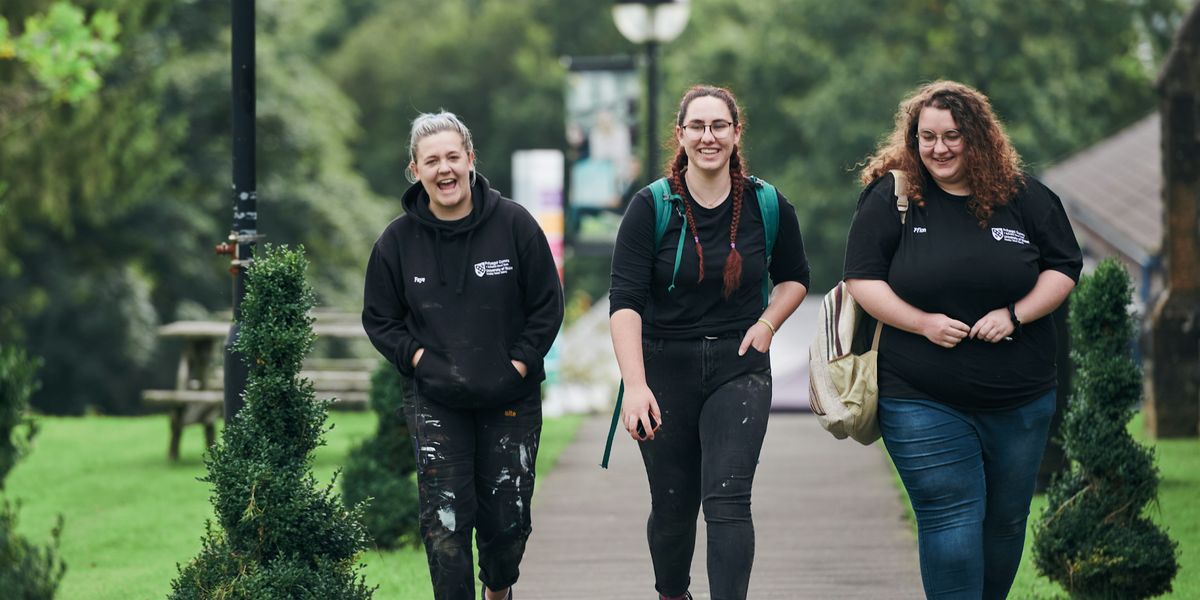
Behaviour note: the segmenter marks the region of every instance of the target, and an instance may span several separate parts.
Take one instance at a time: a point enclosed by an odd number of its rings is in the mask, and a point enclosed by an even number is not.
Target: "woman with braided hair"
[[[775,231],[767,231],[756,191],[759,182],[750,180],[739,147],[745,123],[733,94],[720,87],[694,86],[682,96],[673,139],[677,148],[667,174],[672,199],[656,198],[650,186],[634,195],[621,225],[614,250],[610,296],[610,318],[613,343],[626,390],[619,421],[639,444],[653,498],[647,529],[658,594],[665,599],[688,598],[698,512],[702,506],[708,531],[707,560],[711,597],[715,600],[746,598],[754,551],[754,532],[750,508],[752,482],[767,425],[772,389],[769,349],[775,333],[805,297],[810,274],[794,209],[780,194],[767,212],[778,215]],[[668,221],[658,240],[657,202],[671,202]],[[776,284],[766,303],[764,277]],[[768,234],[776,239],[768,265]]]

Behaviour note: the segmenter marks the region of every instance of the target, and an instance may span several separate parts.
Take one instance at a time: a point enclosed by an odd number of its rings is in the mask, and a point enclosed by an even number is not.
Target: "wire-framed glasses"
[[[935,146],[940,139],[947,148],[955,148],[961,146],[963,139],[963,135],[958,129],[952,129],[939,134],[929,130],[923,130],[919,131],[916,137],[921,147],[927,148],[931,148]]]
[[[683,126],[683,130],[688,137],[695,140],[702,138],[707,130],[712,134],[714,138],[721,139],[727,138],[733,129],[733,123],[723,120],[716,120],[707,124],[700,121],[693,121],[688,123]]]

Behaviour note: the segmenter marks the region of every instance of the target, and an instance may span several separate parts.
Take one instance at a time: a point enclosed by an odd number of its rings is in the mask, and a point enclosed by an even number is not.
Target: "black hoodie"
[[[390,223],[374,245],[367,267],[362,320],[371,342],[403,374],[414,377],[423,397],[458,408],[492,406],[517,399],[535,391],[544,377],[543,360],[558,332],[563,318],[562,287],[544,232],[525,209],[491,189],[486,179],[479,175],[472,189],[473,209],[469,216],[457,221],[440,221],[429,210],[429,197],[419,182],[408,189],[402,200],[406,213]],[[529,368],[526,378],[522,379],[509,360],[519,360]],[[426,349],[415,371],[412,358],[418,348]]]

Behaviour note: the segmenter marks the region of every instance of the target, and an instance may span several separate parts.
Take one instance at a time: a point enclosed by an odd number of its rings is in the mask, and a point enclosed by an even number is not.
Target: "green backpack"
[[[656,256],[669,223],[671,212],[675,211],[683,219],[681,230],[687,228],[687,217],[682,205],[683,200],[679,195],[672,192],[666,178],[660,178],[650,184],[655,210],[655,254]],[[750,180],[755,189],[755,193],[764,225],[766,265],[769,269],[778,230],[779,216],[777,190],[773,185],[752,175]],[[601,466],[607,469],[623,398],[624,388],[622,380],[619,389]],[[681,232],[677,246],[671,283],[668,287],[668,293],[673,291],[682,255],[684,237]],[[762,288],[762,306],[764,310],[768,303],[770,290],[769,275],[764,273]]]

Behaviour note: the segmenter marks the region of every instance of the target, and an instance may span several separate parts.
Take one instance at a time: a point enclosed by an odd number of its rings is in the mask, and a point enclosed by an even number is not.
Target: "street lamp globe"
[[[652,179],[659,166],[657,162],[656,126],[657,80],[657,55],[658,45],[671,41],[680,35],[686,26],[690,10],[690,0],[616,0],[612,7],[613,19],[620,33],[632,43],[644,46],[646,55],[647,104],[646,151],[646,177]]]
[[[617,0],[612,9],[614,21],[620,33],[632,43],[641,44],[648,42],[666,43],[673,40],[680,35],[686,26],[689,17],[690,7],[690,0]]]

